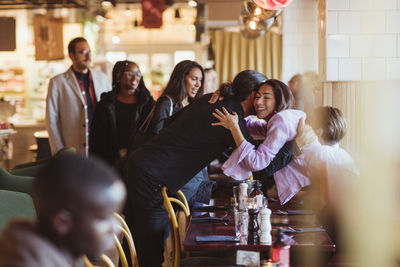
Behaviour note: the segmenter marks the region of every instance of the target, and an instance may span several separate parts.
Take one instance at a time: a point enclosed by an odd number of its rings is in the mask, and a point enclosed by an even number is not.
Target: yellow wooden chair
[[[104,264],[107,267],[115,267],[114,263],[112,261],[107,255],[103,254],[102,253],[100,260],[101,258],[101,260]],[[99,267],[95,265],[91,263],[91,262],[87,257],[85,254],[84,258],[85,264],[89,267]]]
[[[172,239],[173,253],[173,267],[179,267],[180,263],[182,248],[181,235],[179,230],[179,226],[175,211],[171,203],[175,203],[180,206],[186,218],[186,228],[188,226],[190,219],[190,211],[188,203],[183,193],[179,189],[178,194],[182,201],[178,199],[173,197],[169,197],[167,193],[167,188],[164,186],[162,189],[162,195],[164,200],[163,203],[168,213],[168,217],[170,225],[170,234]],[[187,229],[185,229],[185,233]]]
[[[130,254],[132,262],[132,266],[135,267],[139,266],[138,264],[138,260],[135,247],[130,229],[125,221],[118,213],[114,213],[114,215],[119,222],[120,223],[119,228],[128,243],[130,251]],[[127,259],[123,249],[120,241],[116,235],[114,233],[114,240],[117,248],[121,263],[122,267],[129,267]]]
[[[138,267],[138,261],[134,244],[132,235],[130,230],[127,224],[123,218],[118,213],[114,213],[114,217],[116,218],[119,223],[118,225],[119,229],[127,241],[129,246],[132,263],[132,267]],[[121,244],[120,240],[114,232],[114,240],[116,248],[118,252],[119,257],[122,267],[129,267],[127,258]],[[110,258],[106,254],[102,254],[100,259],[104,263],[106,267],[115,267],[115,265]],[[91,263],[89,259],[85,256],[84,260],[88,267],[98,267]]]
[[[190,220],[190,211],[189,206],[183,193],[179,189],[178,194],[182,201],[176,198],[168,196],[167,192],[167,188],[164,186],[161,191],[163,198],[163,203],[168,213],[168,217],[170,225],[170,234],[172,238],[173,254],[173,267],[188,266],[194,267],[197,266],[230,266],[235,262],[229,258],[219,258],[206,256],[186,257],[189,255],[182,256],[183,250],[183,246],[182,242],[183,237],[180,233],[179,228],[179,224],[177,218],[176,213],[171,203],[175,203],[181,208],[183,212],[186,217],[186,224],[183,228],[185,236]]]

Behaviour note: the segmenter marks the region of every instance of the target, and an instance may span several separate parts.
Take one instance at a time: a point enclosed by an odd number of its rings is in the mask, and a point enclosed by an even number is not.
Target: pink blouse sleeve
[[[261,120],[253,117],[247,117],[245,118],[246,124],[246,126],[250,135],[254,137],[261,137],[264,139],[267,134],[267,123],[265,120]]]
[[[280,112],[272,117],[268,123],[267,135],[265,140],[257,149],[247,141],[243,141],[239,147],[237,147],[227,161],[223,164],[222,168],[225,174],[236,179],[247,179],[252,171],[257,171],[266,168],[274,158],[275,156],[287,141],[290,141],[296,136],[297,126],[299,120],[299,116],[291,116],[290,112]]]

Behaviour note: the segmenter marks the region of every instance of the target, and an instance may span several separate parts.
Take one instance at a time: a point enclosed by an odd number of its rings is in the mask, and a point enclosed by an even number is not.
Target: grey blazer
[[[50,79],[46,101],[46,127],[49,134],[49,141],[52,154],[65,147],[75,147],[78,153],[88,156],[88,143],[89,129],[87,113],[87,107],[76,77],[71,67],[69,70]],[[94,69],[89,69],[92,75],[94,88],[97,100],[99,102],[101,93],[106,92],[111,90],[111,85],[105,74]]]

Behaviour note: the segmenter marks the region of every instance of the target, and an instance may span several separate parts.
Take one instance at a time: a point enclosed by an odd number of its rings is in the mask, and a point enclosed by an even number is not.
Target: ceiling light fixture
[[[116,44],[120,43],[120,37],[116,35],[115,34],[112,38],[112,43]]]
[[[193,0],[190,0],[188,3],[189,6],[192,7],[197,7],[197,2]]]
[[[101,2],[101,6],[104,8],[111,8],[113,4],[112,3],[110,0],[105,0]]]

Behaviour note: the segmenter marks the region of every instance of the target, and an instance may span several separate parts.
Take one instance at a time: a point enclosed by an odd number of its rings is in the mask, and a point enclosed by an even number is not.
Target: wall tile
[[[386,12],[384,11],[364,11],[362,12],[361,13],[361,33],[385,33],[386,27]]]
[[[338,68],[338,79],[341,80],[349,80],[347,81],[354,80],[361,80],[361,72],[362,60],[360,59],[356,59],[350,58],[348,59],[339,59]]]
[[[371,57],[372,53],[372,46],[373,36],[367,35],[354,35],[350,36],[350,57]]]
[[[372,0],[350,0],[350,10],[370,10],[371,8]],[[329,0],[331,1],[333,0]]]
[[[326,27],[327,25],[327,34],[337,34],[338,32],[338,12],[327,12]]]
[[[371,1],[371,6],[372,10],[392,10],[397,8],[397,0],[385,0],[383,1]]]
[[[296,45],[287,45],[289,46],[285,46],[283,53],[283,57],[287,58],[285,57],[297,58],[299,54],[298,53],[298,46]]]
[[[326,74],[326,79],[332,81],[338,80],[338,59],[334,58],[328,58],[327,60],[327,64],[326,69],[327,67]]]
[[[327,10],[331,11],[332,10],[349,10],[349,4],[350,0],[328,0],[326,4],[327,4]]]
[[[400,33],[400,11],[388,11],[386,17],[386,31],[389,33]]]
[[[391,59],[387,59],[386,64],[386,78],[389,80],[400,80],[400,58],[389,58]]]
[[[362,79],[365,80],[385,80],[386,78],[386,59],[382,58],[372,59],[373,58],[362,59]]]
[[[286,33],[294,33],[298,32],[298,26],[296,22],[292,20],[293,21],[288,21],[282,25],[283,29],[285,32]]]
[[[398,34],[397,37],[398,37],[397,40],[397,57],[400,57],[400,34]]]
[[[397,36],[394,34],[388,34],[386,35],[377,35],[373,36],[372,43],[372,54],[370,54],[374,57],[396,57],[397,55]]]
[[[361,14],[360,12],[352,11],[345,11],[341,12],[338,12],[338,33],[341,34],[348,34],[350,33],[355,34],[359,34],[361,30]]]
[[[348,57],[349,55],[349,37],[346,35],[329,35],[327,38],[327,57]]]

